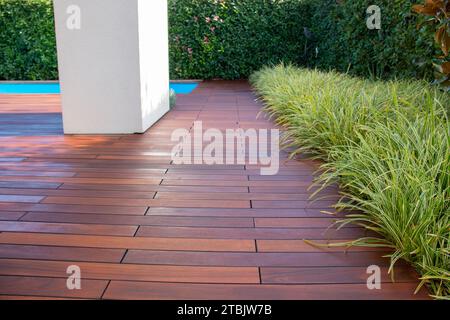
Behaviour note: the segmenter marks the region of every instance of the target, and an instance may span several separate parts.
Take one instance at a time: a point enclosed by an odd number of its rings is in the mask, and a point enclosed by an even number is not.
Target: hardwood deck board
[[[36,296],[46,296],[70,298],[95,299],[101,298],[104,291],[105,291],[108,281],[104,280],[90,280],[86,279],[83,283],[81,290],[68,290],[66,285],[67,277],[59,278],[52,278],[36,277],[32,276],[28,277],[20,276],[6,276],[0,275],[0,300],[2,299],[2,295],[13,295]]]
[[[232,253],[228,252],[183,252],[140,250],[129,250],[126,255],[123,261],[124,263],[141,264],[174,265],[207,266],[256,267],[303,267],[318,268],[322,271],[332,267],[358,267],[367,269],[366,262],[368,258],[380,266],[388,266],[389,260],[380,256],[388,252],[378,250],[358,251],[356,250],[345,252],[343,248],[334,248],[330,250],[324,250],[312,247],[309,252],[295,253],[248,253],[236,252]],[[298,273],[301,277],[301,269],[297,270],[293,270],[294,277]],[[398,267],[406,265],[403,263],[399,263]]]
[[[248,187],[262,187],[266,186],[279,187],[290,187],[294,188],[299,187],[311,187],[311,181],[301,181],[297,180],[291,181],[237,181],[203,180],[199,179],[195,180],[163,179],[162,185],[179,186],[205,186],[203,185],[221,187],[228,186],[239,187],[243,186]]]
[[[329,218],[324,215],[324,217],[318,218],[259,218],[255,218],[255,227],[268,228],[274,228],[272,227],[281,228],[325,228],[333,226],[339,219],[335,218]],[[343,227],[355,227],[357,226],[351,225],[347,225]]]
[[[205,228],[197,227],[193,228],[187,227],[175,227],[167,226],[163,227],[147,226],[141,226],[136,235],[138,237],[170,237],[187,238],[228,239],[249,239],[253,240],[268,239],[285,239],[287,240],[298,239],[319,240],[324,239],[335,240],[354,239],[371,235],[358,228],[346,228],[341,230],[321,228],[305,228],[303,229],[297,228],[227,228],[223,227],[219,228],[211,227]]]
[[[6,195],[0,194],[0,203],[4,202],[13,203],[38,203],[42,200],[45,198],[42,196],[33,196],[13,195]]]
[[[5,244],[44,245],[55,245],[69,247],[109,248],[112,249],[135,249],[158,250],[191,251],[214,251],[237,252],[252,252],[256,251],[254,241],[248,240],[222,239],[195,239],[183,238],[184,239],[175,238],[137,237],[99,236],[77,235],[68,235],[35,233],[15,233],[5,232],[0,234],[0,243]]]
[[[225,192],[240,193],[244,193],[248,192],[248,188],[244,187],[213,187],[195,186],[197,187],[189,186],[165,186],[157,185],[159,186],[147,185],[116,185],[104,184],[100,185],[96,184],[77,184],[63,183],[59,189],[76,190],[115,190],[119,191],[142,192],[173,192],[196,193],[211,192],[220,193]]]
[[[427,299],[427,292],[423,288],[417,296],[413,294],[418,284],[417,275],[404,261],[397,264],[396,282],[392,283],[386,271],[389,264],[384,248],[346,247],[328,245],[376,235],[357,226],[347,226],[339,230],[332,223],[347,213],[336,213],[333,206],[339,198],[339,188],[335,185],[325,188],[314,200],[310,197],[317,189],[312,183],[321,162],[304,158],[289,159],[287,151],[280,151],[279,172],[272,176],[261,176],[261,164],[251,163],[248,157],[244,163],[224,164],[209,165],[200,161],[202,148],[192,145],[191,164],[176,165],[171,160],[177,142],[171,141],[172,131],[181,128],[193,130],[194,121],[202,121],[202,134],[211,129],[266,129],[279,128],[266,117],[259,114],[262,106],[246,81],[203,81],[192,94],[178,96],[177,105],[143,135],[63,135],[60,95],[0,95],[0,299],[240,299],[270,300],[279,299]],[[82,290],[68,290],[66,267],[72,264],[80,266],[82,274]],[[367,266],[380,265],[382,272],[382,290],[367,290]],[[237,144],[228,142],[223,145],[238,150]]]
[[[67,234],[101,235],[124,236],[132,236],[136,233],[138,226],[120,225],[112,225],[90,224],[53,223],[34,222],[22,221],[19,222],[15,221],[0,221],[0,232],[27,232],[44,233]]]
[[[234,285],[186,284],[164,283],[138,282],[112,281],[105,293],[104,298],[109,299],[118,299],[179,300],[281,300],[298,300],[302,299],[309,300],[322,300],[335,299],[340,300],[351,299],[355,300],[376,299],[396,300],[409,299],[425,299],[427,294],[422,290],[416,295],[413,294],[416,288],[416,284],[412,283],[406,283],[384,284],[381,290],[368,290],[366,284],[336,284],[314,285]]]
[[[258,251],[263,252],[303,252],[304,250],[312,245],[317,245],[320,249],[321,244],[320,242],[314,241],[308,243],[303,240],[293,239],[288,239],[284,240],[274,239],[269,240],[265,239],[260,239],[262,240],[257,240]],[[349,241],[335,241],[335,243],[342,243],[344,246],[344,243]],[[353,249],[353,247],[349,247],[349,249]],[[312,240],[317,240],[315,239],[309,239]],[[351,238],[346,238],[348,240]]]
[[[297,267],[287,268],[265,267],[261,268],[261,275],[262,283],[267,284],[335,284],[356,283],[363,284],[367,283],[367,266],[357,267],[347,267],[333,267],[295,268]],[[401,266],[397,266],[394,270],[394,281],[388,271],[390,267],[384,266],[380,266],[381,283],[401,283],[405,282],[412,283],[417,283],[418,274],[409,267]]]
[[[241,217],[237,218],[209,217],[183,217],[161,216],[148,216],[106,215],[74,214],[48,213],[36,213],[30,212],[21,218],[21,221],[50,222],[67,223],[96,224],[120,225],[123,226],[131,225],[150,226],[176,226],[199,227],[218,227],[241,228],[249,228],[253,227],[253,219]]]
[[[199,200],[181,199],[183,200],[171,199],[164,200],[158,199],[144,199],[122,198],[97,198],[75,197],[64,197],[48,196],[41,202],[44,204],[64,204],[87,205],[94,205],[98,206],[109,205],[139,207],[158,207],[205,208],[250,208],[250,202],[248,201],[237,200],[233,201],[213,200]]]
[[[14,212],[0,211],[0,221],[12,221],[19,220],[24,214],[25,216],[25,212]]]
[[[175,192],[157,192],[155,199],[189,199],[212,200],[255,200],[299,200],[306,201],[310,198],[311,194],[303,193],[276,194],[270,193],[228,193],[224,192],[218,193],[207,193],[209,192],[199,193]],[[339,196],[334,196],[335,200],[337,200]]]
[[[46,204],[38,203],[40,204],[18,203],[0,203],[0,211],[21,211],[52,212],[75,213],[107,214],[111,214],[144,215],[148,208],[144,206],[140,207],[132,206],[119,206],[103,205],[99,206],[93,205],[83,205],[61,204]]]
[[[99,198],[97,197],[106,198],[118,198],[120,197],[128,199],[152,199],[156,196],[156,192],[139,192],[127,191],[105,190],[85,190],[45,189],[40,189],[0,188],[0,194],[5,195],[16,195],[39,196],[53,196],[72,197]]]
[[[202,283],[260,283],[258,268],[254,267],[231,267],[171,266],[123,264],[80,262],[7,259],[0,259],[0,274],[8,276],[33,276],[57,278],[63,278],[67,277],[66,271],[68,267],[75,264],[82,270],[83,279],[100,280],[119,280],[169,282]]]
[[[288,217],[301,217],[310,218],[315,217],[319,218],[330,217],[329,215],[326,215],[318,210],[308,210],[299,208],[297,209],[252,209],[254,208],[246,209],[206,208],[170,208],[152,207],[147,211],[147,215],[174,216],[190,216],[207,217],[211,216],[224,217],[266,217],[270,218],[281,217],[279,218]],[[341,214],[331,216],[334,217],[339,217]]]
[[[125,249],[108,249],[86,248],[72,248],[53,246],[14,245],[8,245],[0,244],[0,258],[17,259],[49,260],[100,262],[120,263],[126,251]]]
[[[24,179],[41,183],[43,182],[66,183],[76,183],[109,184],[123,184],[152,185],[158,185],[161,183],[161,179],[146,178],[140,179],[134,178],[136,179],[106,178],[87,178],[65,177],[56,177],[34,176],[26,176],[20,175],[18,176],[0,176],[0,181],[4,182],[9,181],[21,181]]]

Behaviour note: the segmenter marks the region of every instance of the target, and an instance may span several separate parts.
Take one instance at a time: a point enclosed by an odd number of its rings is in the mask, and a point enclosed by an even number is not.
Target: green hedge
[[[424,1],[420,0],[322,0],[318,1],[312,0],[312,23],[311,28],[316,36],[316,43],[319,53],[317,57],[312,53],[308,65],[318,67],[322,69],[334,69],[344,72],[348,70],[354,74],[362,76],[372,75],[380,78],[405,77],[431,77],[431,59],[435,53],[432,36],[425,30],[417,30],[418,18],[411,11],[412,5]],[[369,30],[366,25],[366,9],[371,5],[378,5],[381,9],[381,30]]]
[[[283,62],[290,62],[299,65],[346,71],[365,76],[372,75],[384,77],[419,77],[430,76],[428,60],[434,53],[432,39],[424,31],[416,31],[416,18],[410,12],[411,5],[417,1],[403,0],[186,0],[169,0],[171,78],[223,78],[227,79],[244,78],[263,66]],[[56,53],[51,0],[0,0],[0,80],[57,79]],[[382,31],[367,30],[365,20],[367,7],[373,4],[380,5],[382,12]],[[307,40],[304,31],[304,27],[313,32],[313,37]]]
[[[58,78],[56,50],[55,47],[54,20],[51,0],[0,0],[0,80],[52,80]]]
[[[258,70],[264,65],[282,61],[302,64],[306,63],[304,55],[305,39],[303,35],[303,27],[309,24],[309,6],[303,5],[301,0],[170,0],[170,42],[171,72],[173,77],[190,78],[240,78],[247,77],[254,71]]]

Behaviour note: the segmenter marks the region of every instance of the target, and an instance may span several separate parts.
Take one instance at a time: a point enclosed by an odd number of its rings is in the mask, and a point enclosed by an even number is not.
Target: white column
[[[162,117],[169,109],[168,25],[167,8],[167,0],[54,0],[60,85],[61,83],[64,131],[67,134],[99,134],[142,133]]]

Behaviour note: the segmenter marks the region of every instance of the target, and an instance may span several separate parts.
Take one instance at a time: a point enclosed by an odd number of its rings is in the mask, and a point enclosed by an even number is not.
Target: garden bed
[[[273,68],[266,68],[252,76],[251,81],[266,105],[265,109],[286,129],[285,142],[286,146],[295,148],[295,153],[307,153],[326,162],[321,168],[325,171],[316,182],[324,186],[337,182],[342,186],[343,197],[352,201],[342,201],[336,206],[340,210],[354,210],[362,213],[347,216],[340,224],[356,223],[378,233],[381,237],[359,239],[351,244],[361,246],[385,246],[395,250],[390,256],[392,268],[399,259],[408,260],[422,276],[421,285],[428,285],[433,297],[448,298],[450,290],[450,171],[450,124],[448,120],[450,97],[422,81],[392,81],[388,82],[365,80],[331,72],[327,73],[281,65]]]

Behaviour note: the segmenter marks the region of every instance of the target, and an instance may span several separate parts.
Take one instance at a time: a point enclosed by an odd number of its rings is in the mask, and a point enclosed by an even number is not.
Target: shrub
[[[407,78],[431,78],[432,74],[430,59],[434,54],[435,50],[426,30],[417,30],[416,26],[419,19],[410,11],[413,5],[417,0],[343,0],[326,0],[316,1],[312,0],[312,20],[311,28],[316,36],[317,42],[318,54],[315,58],[315,52],[311,52],[309,66],[318,67],[324,70],[333,69],[361,76],[372,76],[384,78],[392,78],[396,77]],[[371,5],[378,5],[381,10],[381,30],[369,30],[366,25],[366,9]]]
[[[366,238],[355,241],[352,245],[381,246],[392,248],[391,267],[401,258],[411,262],[422,276],[422,284],[427,284],[436,297],[449,297],[450,289],[450,124],[448,117],[450,102],[450,97],[422,81],[391,81],[387,82],[364,80],[332,72],[326,73],[281,66],[273,68],[266,68],[252,76],[252,82],[266,104],[266,109],[286,130],[285,145],[296,148],[296,153],[307,153],[326,161],[321,168],[325,171],[316,182],[324,187],[337,182],[342,186],[343,197],[337,206],[338,211],[349,209],[358,214],[349,214],[339,224],[356,223],[378,233],[380,238]]]
[[[435,73],[435,83],[441,85],[444,90],[450,91],[450,19],[448,18],[450,14],[450,2],[441,0],[426,0],[423,5],[415,5],[412,10],[426,17],[419,26],[428,25],[432,25],[433,35],[437,46],[439,47],[442,54],[434,59]]]
[[[255,1],[235,0],[169,0],[170,24],[170,40],[171,74],[173,78],[221,78],[228,79],[245,78],[264,65],[285,61],[300,64],[305,64],[304,48],[306,39],[303,33],[303,29],[308,23],[309,17],[308,6],[304,5],[302,0],[259,0]]]
[[[58,78],[57,65],[55,32],[54,31],[54,20],[51,0],[0,0],[0,80],[52,80]]]

